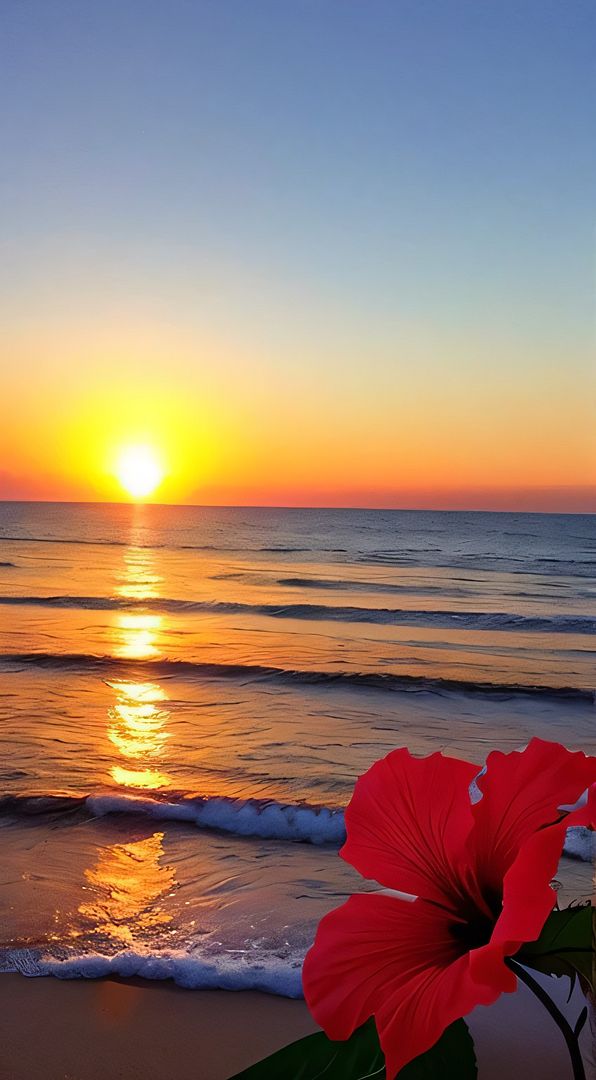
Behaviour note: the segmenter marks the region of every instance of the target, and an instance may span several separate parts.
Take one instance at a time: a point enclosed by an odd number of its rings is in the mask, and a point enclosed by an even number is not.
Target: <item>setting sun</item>
[[[155,454],[151,448],[144,446],[136,446],[128,448],[122,452],[117,462],[116,475],[123,488],[134,498],[144,498],[153,494],[163,478],[164,472]]]

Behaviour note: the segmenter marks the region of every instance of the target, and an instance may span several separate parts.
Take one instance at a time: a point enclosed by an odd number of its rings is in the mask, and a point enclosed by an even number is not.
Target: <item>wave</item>
[[[270,572],[246,571],[227,571],[210,575],[208,580],[219,581],[240,581],[247,584],[271,586],[272,583],[284,587],[304,589],[391,594],[464,598],[470,597],[471,591],[465,584],[477,586],[483,579],[458,575],[454,580],[464,583],[460,586],[443,583],[417,585],[375,580],[349,579],[291,576],[273,579],[269,576]],[[558,590],[553,594],[556,600],[561,594],[560,590],[566,589],[566,585],[556,582],[549,582],[546,586],[542,584],[542,589],[516,589],[512,595],[517,599],[526,599],[542,601],[551,595],[548,590]],[[573,596],[574,600],[591,599],[594,595],[594,590],[588,589],[581,591],[574,587]]]
[[[345,837],[343,809],[305,803],[289,804],[270,799],[244,799],[222,796],[179,795],[173,798],[169,794],[167,800],[137,795],[98,793],[83,796],[55,794],[21,795],[7,795],[0,797],[0,814],[19,817],[75,815],[95,818],[113,814],[130,814],[148,816],[154,819],[187,822],[199,827],[233,834],[237,836],[340,846]]]
[[[596,864],[596,832],[583,826],[579,826],[568,829],[565,842],[564,853],[569,857]]]
[[[90,539],[78,537],[39,537],[0,535],[0,542],[79,545],[84,546],[133,547],[143,549],[160,550],[167,547],[173,550],[208,551],[238,553],[246,553],[255,552],[289,554],[294,553],[309,553],[313,550],[309,547],[273,545],[261,546],[240,546],[213,544],[167,544],[155,542],[148,543],[138,542],[132,545],[128,540],[109,539],[105,538]],[[321,551],[335,553],[348,553],[346,548],[323,548]]]
[[[421,596],[434,596],[461,598],[470,597],[471,589],[459,586],[447,585],[442,582],[436,585],[412,585],[390,582],[343,579],[331,579],[295,576],[275,579],[275,584],[285,587],[305,589],[356,592],[361,591],[373,593]],[[212,575],[210,580],[238,580],[250,583],[270,585],[270,581],[266,576],[245,572],[235,572]],[[514,595],[515,599],[526,599],[544,601],[545,597],[550,598],[549,593],[544,591],[516,589]],[[574,588],[573,599],[590,599],[594,594],[593,590],[581,591]],[[454,579],[477,586],[479,578],[459,577]],[[560,590],[565,587],[558,583],[551,582],[547,588]],[[561,594],[556,592],[555,599]]]
[[[0,950],[0,972],[17,972],[29,977],[52,976],[63,979],[90,978],[117,976],[124,978],[139,977],[154,980],[171,980],[178,986],[189,989],[256,990],[291,998],[302,998],[301,970],[303,957],[282,958],[257,949],[249,956],[217,954],[198,956],[179,950],[171,950],[153,953],[149,950],[128,950],[112,955],[89,952],[63,958],[45,955],[42,950],[22,949]]]
[[[236,553],[249,553],[254,552],[291,554],[292,553],[300,553],[311,552],[310,548],[299,546],[235,546],[210,544],[200,545],[184,544],[182,545],[173,545],[176,550],[209,551],[216,551]],[[344,549],[327,549],[331,551],[338,551]]]
[[[15,606],[34,606],[56,608],[94,610],[154,611],[159,612],[260,615],[275,618],[421,627],[538,633],[592,634],[596,632],[596,618],[576,615],[535,616],[504,612],[465,611],[387,608],[375,608],[302,603],[294,603],[278,605],[269,603],[253,604],[231,601],[187,600],[167,597],[144,600],[132,599],[121,597],[62,595],[46,596],[0,596],[0,605]]]
[[[104,792],[79,796],[58,794],[8,795],[0,797],[0,814],[18,817],[73,815],[95,818],[113,814],[127,814],[145,816],[155,819],[191,823],[202,829],[210,829],[244,837],[315,844],[341,846],[345,839],[344,809],[340,807],[303,803],[290,804],[263,798],[243,799],[226,796],[168,795],[167,799]],[[568,856],[584,861],[592,861],[596,855],[596,834],[583,826],[568,829],[564,850]]]
[[[537,556],[532,559],[532,563],[545,563],[549,566],[557,566],[563,563],[568,566],[570,561],[568,558],[554,558],[553,556],[549,556],[546,558],[540,558]],[[596,558],[574,558],[571,565],[588,566],[596,566]]]
[[[139,541],[132,545],[128,539],[102,538],[0,535],[0,542],[40,544],[76,545],[125,548],[135,547],[139,549],[207,552],[244,555],[305,555],[309,561],[315,556],[342,563],[402,567],[473,569],[480,573],[504,572],[512,574],[570,576],[577,578],[592,578],[596,560],[575,555],[573,559],[535,556],[496,555],[489,552],[451,552],[447,549],[430,547],[420,548],[370,549],[321,546],[267,545],[244,544],[230,545],[213,543],[201,544],[179,544],[175,542]]]
[[[460,597],[470,595],[467,591],[463,589],[440,585],[434,586],[420,586],[374,581],[350,580],[297,577],[285,577],[276,579],[276,584],[285,587],[307,589],[341,591],[360,591],[384,593],[395,593],[403,595],[428,595],[455,596]],[[213,580],[221,580],[227,577],[241,579],[245,576],[240,574],[229,574],[213,575]],[[263,579],[263,583],[268,584],[267,579]]]
[[[549,575],[582,578],[593,577],[595,560],[576,557],[559,559],[555,558],[540,558],[530,555],[519,557],[512,555],[497,555],[489,552],[451,553],[442,550],[440,556],[429,559],[426,550],[421,550],[410,553],[401,549],[393,551],[354,551],[349,561],[359,564],[366,564],[397,568],[404,567],[431,567],[473,570],[480,573],[508,573],[543,577]]]
[[[0,542],[27,543],[56,544],[67,544],[88,546],[131,547],[130,543],[124,540],[110,539],[96,539],[48,537],[38,537],[20,536],[0,535]],[[163,546],[158,544],[147,545],[139,544],[132,545],[138,547],[148,546],[157,548]]]
[[[175,676],[204,679],[232,679],[312,686],[342,686],[372,690],[444,693],[463,693],[467,695],[494,696],[507,699],[512,696],[534,696],[592,704],[595,700],[595,690],[586,688],[532,684],[484,682],[409,674],[288,669],[265,665],[206,663],[167,658],[156,660],[130,660],[102,655],[65,653],[25,652],[0,654],[0,667],[19,667],[32,666],[58,671],[97,671],[103,674],[112,672],[119,675],[133,671],[143,671],[143,677],[170,678]]]

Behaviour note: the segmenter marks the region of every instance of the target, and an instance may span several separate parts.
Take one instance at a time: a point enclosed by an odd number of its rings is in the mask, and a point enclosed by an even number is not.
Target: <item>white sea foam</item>
[[[596,862],[596,832],[585,827],[579,826],[568,828],[565,842],[564,853],[570,857],[589,862]]]
[[[341,845],[345,839],[344,812],[339,809],[282,804],[273,801],[243,800],[220,797],[189,799],[173,802],[163,802],[152,799],[117,795],[88,796],[87,804],[92,813],[99,815],[125,812],[146,814],[157,819],[167,820],[190,821],[203,828],[212,828],[242,836],[248,836],[285,841],[299,841],[321,844]],[[564,849],[565,855],[586,861],[596,860],[596,833],[584,827],[571,827],[567,832]]]
[[[18,972],[29,977],[53,976],[61,979],[96,978],[115,976],[126,978],[138,977],[155,980],[172,980],[176,985],[188,989],[257,990],[291,998],[302,998],[301,972],[302,958],[286,959],[264,954],[252,955],[247,959],[236,952],[207,958],[194,956],[182,951],[167,951],[162,953],[128,950],[110,956],[97,953],[86,953],[64,959],[36,955],[30,950],[14,950],[6,953],[0,960],[0,970]]]
[[[0,811],[8,813],[44,814],[85,808],[94,817],[112,814],[140,814],[159,820],[187,822],[206,829],[213,829],[239,836],[294,842],[305,842],[317,845],[327,844],[339,847],[345,840],[345,823],[343,809],[320,805],[288,804],[266,799],[243,799],[224,796],[192,796],[181,794],[167,801],[149,796],[100,793],[87,796],[38,795],[34,796],[5,796],[0,799]],[[596,859],[596,834],[584,827],[572,827],[567,831],[564,852],[568,856],[589,861]],[[474,782],[470,790],[472,802],[477,802],[481,794]]]
[[[233,799],[226,797],[207,797],[167,802],[152,799],[117,795],[88,796],[87,806],[94,815],[127,812],[145,814],[157,819],[193,822],[199,827],[217,829],[238,835],[285,841],[301,841],[316,844],[341,844],[345,838],[345,832],[343,811],[331,808],[283,804],[274,801]]]

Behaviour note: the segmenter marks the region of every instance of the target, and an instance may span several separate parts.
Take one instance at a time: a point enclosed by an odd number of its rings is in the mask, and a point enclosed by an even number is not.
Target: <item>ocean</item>
[[[174,979],[182,987],[256,988],[298,997],[301,963],[320,916],[353,891],[370,888],[336,855],[344,834],[343,811],[357,776],[387,751],[406,744],[415,755],[439,750],[482,763],[490,748],[515,749],[536,735],[595,752],[596,517],[496,513],[220,508],[0,502],[0,970],[71,977],[115,974]],[[564,862],[577,894],[587,885],[580,872],[589,857],[586,836],[571,836]]]

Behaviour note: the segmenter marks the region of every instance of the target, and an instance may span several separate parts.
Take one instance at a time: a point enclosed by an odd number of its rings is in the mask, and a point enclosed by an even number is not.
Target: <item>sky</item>
[[[596,9],[590,0],[161,0],[5,0],[0,17],[0,218],[0,499],[116,500],[129,498],[119,479],[118,457],[137,446],[149,447],[164,474],[154,501],[206,504],[374,506],[596,511],[595,342],[596,64]]]

